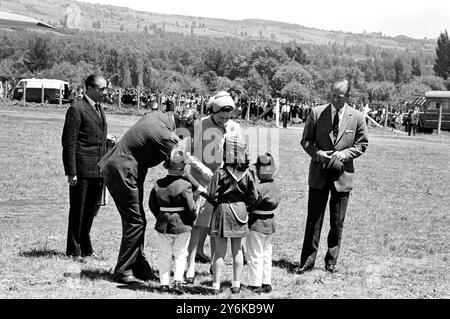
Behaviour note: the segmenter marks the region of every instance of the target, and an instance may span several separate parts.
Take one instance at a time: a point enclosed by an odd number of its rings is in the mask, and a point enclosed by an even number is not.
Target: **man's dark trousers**
[[[350,193],[348,192],[337,192],[332,181],[330,179],[323,189],[319,189],[309,188],[308,203],[308,210],[305,234],[303,244],[300,263],[300,267],[307,266],[314,266],[319,244],[324,215],[329,195],[331,194],[329,203],[330,211],[330,229],[327,240],[328,246],[328,250],[325,259],[325,264],[330,265],[336,265],[338,258],[344,221]]]
[[[90,235],[90,232],[94,217],[96,216],[99,210],[103,184],[103,178],[79,178],[75,186],[70,186],[69,192],[70,202],[67,242],[66,255],[73,256],[84,256],[92,254],[93,252]]]
[[[118,170],[113,167],[109,170],[110,174],[110,180],[105,179],[109,192],[115,203],[121,217],[122,223],[122,237],[117,264],[114,271],[114,276],[117,278],[132,275],[140,279],[147,280],[153,272],[145,255],[144,248],[145,231],[147,222],[144,209],[140,204],[142,201],[143,193],[138,190],[135,182],[130,184],[130,181],[125,181]],[[131,175],[127,177],[132,181],[133,179]]]

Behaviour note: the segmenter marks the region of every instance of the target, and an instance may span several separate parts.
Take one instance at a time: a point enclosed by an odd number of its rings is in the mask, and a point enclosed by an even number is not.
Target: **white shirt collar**
[[[341,115],[344,113],[346,106],[346,104],[344,104],[344,106],[338,111],[340,116]],[[332,114],[334,115],[337,110],[337,109],[331,102],[332,110]]]
[[[85,95],[86,98],[90,105],[95,108],[95,104],[97,104],[87,95]]]

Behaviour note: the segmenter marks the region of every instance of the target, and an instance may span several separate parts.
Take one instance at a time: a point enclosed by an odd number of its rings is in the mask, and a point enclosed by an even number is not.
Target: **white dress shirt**
[[[332,103],[331,106],[331,122],[332,124],[337,110],[339,113],[338,112],[339,122],[339,129],[342,123],[343,117],[345,110],[346,105],[344,103],[344,106],[338,111],[337,108],[334,107]]]

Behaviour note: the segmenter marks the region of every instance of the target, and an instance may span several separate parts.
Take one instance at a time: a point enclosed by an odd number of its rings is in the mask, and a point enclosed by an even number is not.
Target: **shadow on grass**
[[[160,292],[160,284],[143,283],[145,284],[135,283],[137,284],[125,285],[120,285],[116,288],[122,289],[126,289],[136,291],[142,291],[152,293],[158,293],[162,296],[166,296],[175,295],[175,293],[170,290],[164,293]],[[182,285],[184,294],[199,295],[212,295],[213,291],[212,288],[199,285]]]
[[[19,253],[19,256],[24,257],[31,258],[50,257],[66,257],[66,255],[62,252],[51,249],[40,249],[34,248],[32,249],[27,251],[23,251]]]
[[[294,269],[298,267],[299,265],[300,264],[296,262],[292,262],[283,258],[279,260],[273,260],[272,265],[279,268],[284,269],[288,272],[290,273],[294,273]]]
[[[113,274],[106,270],[98,269],[85,269],[80,272],[81,279],[98,280],[104,280],[113,282],[114,281]]]

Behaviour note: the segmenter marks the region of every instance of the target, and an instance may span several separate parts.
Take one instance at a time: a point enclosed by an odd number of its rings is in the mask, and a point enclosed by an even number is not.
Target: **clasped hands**
[[[346,156],[344,152],[340,151],[336,151],[330,150],[332,151],[326,151],[320,150],[316,152],[318,159],[319,163],[320,162],[324,165],[322,166],[326,166],[329,161],[333,155],[335,155],[337,159],[343,162],[346,160]]]

